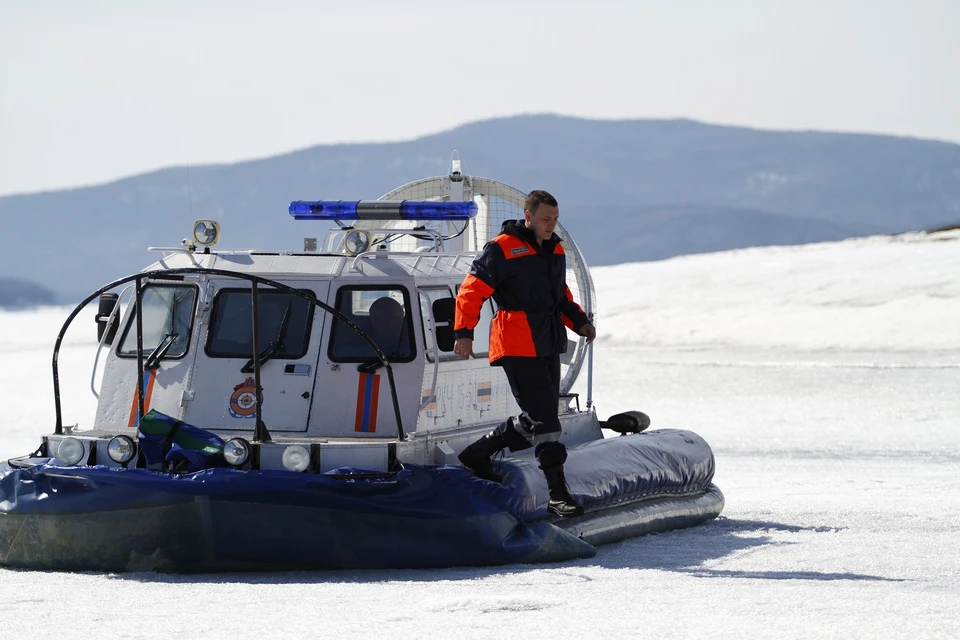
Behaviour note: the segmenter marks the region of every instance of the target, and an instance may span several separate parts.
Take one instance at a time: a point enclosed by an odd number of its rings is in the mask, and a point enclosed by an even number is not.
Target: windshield
[[[146,355],[151,353],[165,340],[172,341],[169,348],[164,351],[163,359],[181,358],[188,350],[196,297],[196,287],[189,285],[145,285],[142,294],[143,324],[143,350]],[[136,311],[130,314],[118,352],[122,356],[136,356],[137,348]]]
[[[307,353],[313,314],[313,305],[306,299],[291,293],[273,290],[260,290],[258,294],[259,326],[259,344],[261,350],[273,345],[271,357],[279,359],[299,359]],[[252,327],[252,296],[249,289],[221,290],[216,297],[206,351],[210,357],[238,358],[252,358],[253,352]]]

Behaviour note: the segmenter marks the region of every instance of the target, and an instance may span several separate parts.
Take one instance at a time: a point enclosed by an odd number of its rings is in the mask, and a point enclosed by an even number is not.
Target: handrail
[[[410,252],[393,252],[381,250],[373,250],[360,253],[353,257],[349,269],[351,271],[360,271],[359,266],[359,260],[366,258],[375,258],[412,257],[416,257],[419,259],[414,263],[415,269],[420,259],[431,257],[435,257],[438,262],[440,258],[449,257],[455,258],[451,268],[455,268],[461,258],[467,255],[479,255],[479,252],[428,252],[424,253]]]
[[[586,406],[588,410],[592,407],[593,401],[592,397],[593,391],[593,341],[587,345],[588,353],[588,368],[587,391]]]
[[[143,377],[142,313],[141,315],[143,281],[150,278],[165,279],[182,279],[183,274],[212,275],[246,280],[254,284],[272,287],[300,297],[329,313],[352,329],[371,347],[387,373],[397,425],[398,442],[406,439],[401,416],[393,369],[385,354],[366,332],[346,316],[311,293],[299,290],[271,279],[249,274],[219,269],[187,267],[142,272],[116,280],[100,288],[79,303],[63,323],[54,345],[52,364],[55,410],[56,416],[55,435],[63,435],[62,409],[58,360],[65,333],[72,322],[87,305],[103,293],[132,281],[135,281],[136,295],[134,311],[137,315],[137,337],[138,399],[139,417],[143,415],[143,402],[144,396]],[[261,421],[259,397],[262,392],[259,383],[259,358],[255,358],[255,367],[257,407],[256,420]],[[255,433],[256,438],[264,435],[269,439],[269,433]],[[254,332],[255,346],[259,339]]]
[[[189,248],[180,246],[182,247],[148,247],[146,251],[153,252],[176,253],[190,253],[194,252]]]

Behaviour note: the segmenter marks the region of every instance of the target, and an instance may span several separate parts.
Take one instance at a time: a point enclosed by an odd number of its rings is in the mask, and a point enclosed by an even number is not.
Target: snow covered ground
[[[601,548],[594,559],[554,565],[414,571],[304,572],[194,576],[66,574],[0,570],[0,639],[50,633],[59,638],[378,638],[382,637],[553,638],[955,638],[960,637],[960,288],[960,233],[955,231],[792,247],[760,248],[595,269],[599,308],[594,397],[601,417],[632,407],[649,412],[656,427],[684,427],[702,434],[716,451],[718,484],[728,499],[722,518],[698,528],[639,538]],[[52,341],[66,311],[56,308],[0,314],[0,392],[5,416],[0,438],[0,456],[31,451],[52,422],[50,367]],[[88,379],[95,331],[91,315],[82,319],[62,354],[64,405],[69,422],[89,423],[93,408]],[[576,389],[586,394],[585,374]]]

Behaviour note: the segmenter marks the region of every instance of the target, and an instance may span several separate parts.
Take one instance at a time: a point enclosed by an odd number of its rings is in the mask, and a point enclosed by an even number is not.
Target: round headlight
[[[282,455],[282,464],[287,470],[295,472],[303,472],[308,468],[310,461],[310,452],[305,446],[299,445],[291,445],[286,448]]]
[[[85,451],[84,446],[78,438],[68,437],[60,441],[54,457],[61,464],[65,466],[73,466],[80,462],[84,456]]]
[[[128,462],[134,457],[136,450],[136,446],[134,442],[130,437],[123,435],[118,435],[110,440],[107,446],[107,452],[110,459],[117,463],[123,464]]]
[[[242,465],[248,460],[250,453],[250,445],[243,438],[232,438],[225,443],[223,450],[223,456],[227,463],[234,466],[238,466]]]

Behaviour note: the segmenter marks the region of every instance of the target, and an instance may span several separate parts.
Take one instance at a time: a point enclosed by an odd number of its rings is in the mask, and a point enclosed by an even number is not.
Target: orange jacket
[[[474,261],[458,292],[454,330],[455,338],[473,338],[473,330],[479,320],[481,306],[491,295],[497,304],[498,312],[491,325],[489,359],[491,363],[504,356],[543,356],[564,353],[568,347],[565,325],[575,331],[590,321],[576,302],[565,282],[566,260],[560,237],[556,235],[538,245],[534,232],[518,221],[510,220],[503,223],[501,234],[486,244],[481,254]]]

